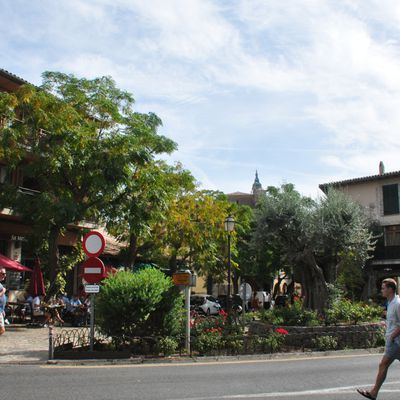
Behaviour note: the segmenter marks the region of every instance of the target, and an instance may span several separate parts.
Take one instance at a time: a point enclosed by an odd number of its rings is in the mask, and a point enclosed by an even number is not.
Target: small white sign
[[[94,285],[95,284],[91,285],[85,285],[85,293],[99,293],[100,289],[100,286],[98,285]]]

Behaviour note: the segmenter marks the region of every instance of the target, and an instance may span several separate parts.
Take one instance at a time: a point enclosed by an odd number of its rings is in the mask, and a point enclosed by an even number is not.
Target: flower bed
[[[325,340],[327,347],[332,346],[326,349],[362,348],[368,348],[383,345],[383,331],[382,324],[378,323],[366,323],[358,325],[319,326],[311,327],[289,326],[276,326],[256,321],[252,321],[249,327],[249,335],[259,336],[264,335],[273,330],[280,329],[284,329],[288,331],[285,340],[285,346],[287,346],[301,350],[308,349],[317,349],[324,350],[323,346],[324,341],[322,337],[334,338],[330,340]],[[334,339],[338,345],[333,346]]]

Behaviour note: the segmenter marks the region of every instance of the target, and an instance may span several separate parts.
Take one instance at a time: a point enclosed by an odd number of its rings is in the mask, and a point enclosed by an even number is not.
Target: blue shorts
[[[394,342],[389,340],[386,341],[385,350],[385,356],[392,360],[396,360],[394,359],[400,360],[400,344],[398,338],[395,339],[398,339]]]

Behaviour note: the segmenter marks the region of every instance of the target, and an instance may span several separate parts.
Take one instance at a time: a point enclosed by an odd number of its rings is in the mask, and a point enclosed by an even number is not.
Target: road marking
[[[371,384],[367,385],[347,386],[342,387],[338,387],[314,390],[309,390],[290,392],[273,392],[263,393],[249,394],[227,395],[218,396],[198,397],[172,398],[167,400],[225,400],[266,398],[292,397],[321,395],[344,394],[354,394],[356,389],[364,387],[370,387]],[[380,393],[400,393],[400,389],[385,389],[380,391]],[[400,381],[386,382],[385,385],[398,384],[400,383]]]
[[[236,364],[245,364],[268,363],[286,362],[288,361],[292,362],[307,361],[316,361],[336,359],[371,357],[382,356],[382,354],[364,354],[356,355],[335,355],[329,356],[307,357],[295,358],[252,360],[242,360],[226,361],[222,360],[216,361],[187,362],[179,363],[165,363],[143,364],[116,364],[94,365],[64,365],[52,364],[39,366],[42,368],[59,368],[70,369],[74,368],[83,369],[120,368],[143,368],[176,367],[199,366],[219,365],[223,364],[227,365]]]

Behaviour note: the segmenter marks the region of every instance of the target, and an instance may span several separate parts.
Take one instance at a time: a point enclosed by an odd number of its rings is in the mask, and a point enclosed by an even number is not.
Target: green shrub
[[[118,343],[125,343],[130,342],[132,336],[147,336],[154,335],[171,336],[179,333],[183,303],[179,294],[173,288],[172,280],[159,270],[153,268],[142,270],[136,273],[128,272],[120,272],[114,275],[110,275],[103,282],[100,292],[96,297],[96,322],[102,332],[111,337]]]
[[[285,336],[282,334],[275,332],[271,331],[271,333],[267,336],[261,339],[261,344],[263,351],[272,353],[277,351],[280,350],[285,340]]]
[[[380,307],[374,305],[370,305],[362,303],[354,303],[349,300],[345,299],[341,299],[333,303],[331,307],[325,311],[325,318],[326,324],[331,325],[331,324],[335,325],[339,323],[346,323],[357,324],[361,322],[370,322],[379,321],[381,317],[382,311]]]
[[[213,353],[220,350],[225,344],[221,333],[217,331],[211,331],[209,332],[201,333],[194,342],[194,348],[201,354],[208,354]]]
[[[317,312],[310,310],[304,309],[300,301],[296,301],[294,304],[283,307],[275,308],[268,310],[260,312],[260,317],[262,321],[275,325],[298,326],[316,326],[320,324]]]
[[[178,344],[177,340],[171,337],[163,337],[158,341],[157,346],[158,351],[164,354],[164,356],[168,356],[176,352],[178,348],[179,344]]]
[[[338,345],[338,340],[336,337],[327,335],[325,336],[321,336],[314,339],[312,341],[316,349],[322,351],[333,350],[337,349]]]
[[[242,351],[244,347],[243,338],[240,336],[228,336],[224,338],[224,346],[227,351],[231,354],[240,354]]]

